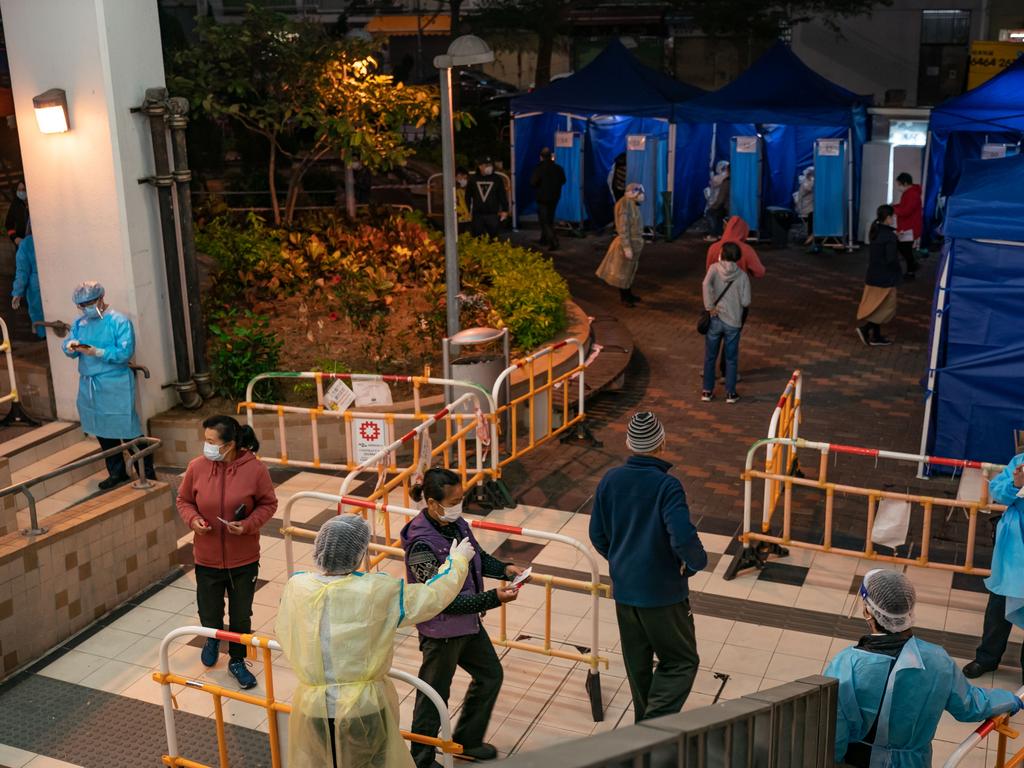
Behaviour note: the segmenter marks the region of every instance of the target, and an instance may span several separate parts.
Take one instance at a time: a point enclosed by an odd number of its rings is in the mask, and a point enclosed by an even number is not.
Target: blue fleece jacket
[[[707,556],[690,517],[683,487],[679,480],[668,473],[671,464],[653,456],[634,455],[625,464],[607,472],[598,485],[590,521],[590,538],[595,549],[608,560],[616,603],[639,607],[662,607],[678,603],[688,598],[688,578],[682,567],[696,573],[707,565]]]

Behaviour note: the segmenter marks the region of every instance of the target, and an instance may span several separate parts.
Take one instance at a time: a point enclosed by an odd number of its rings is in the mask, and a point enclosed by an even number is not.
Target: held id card
[[[514,579],[509,586],[509,588],[517,589],[521,587],[524,582],[532,575],[532,567],[529,567]]]

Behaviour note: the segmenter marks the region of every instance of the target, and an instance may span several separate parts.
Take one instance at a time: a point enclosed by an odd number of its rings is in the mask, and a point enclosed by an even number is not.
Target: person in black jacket
[[[509,204],[503,177],[495,173],[493,161],[489,157],[485,157],[478,163],[478,173],[473,175],[469,184],[469,198],[472,217],[471,230],[474,236],[487,235],[491,237],[498,237],[502,221],[508,218]]]
[[[26,188],[24,182],[19,182],[14,191],[14,195],[5,220],[5,227],[8,236],[14,244],[16,248],[26,236],[29,218]]]
[[[902,281],[902,270],[900,265],[897,236],[894,227],[894,208],[890,205],[880,205],[877,210],[876,220],[872,223],[869,235],[870,244],[869,263],[865,279],[865,285],[857,315],[858,321],[863,323],[857,327],[858,336],[866,346],[887,346],[892,342],[881,334],[881,326],[891,321],[895,315],[897,304],[897,287]]]
[[[554,161],[551,148],[544,147],[540,153],[540,162],[531,175],[531,186],[534,190],[541,230],[540,244],[548,246],[552,250],[557,250],[559,246],[557,234],[555,230],[555,213],[566,178],[563,168]]]

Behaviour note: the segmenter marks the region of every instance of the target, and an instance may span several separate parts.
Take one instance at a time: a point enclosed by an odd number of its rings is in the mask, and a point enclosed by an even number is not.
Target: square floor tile
[[[778,562],[770,561],[761,570],[758,576],[759,581],[791,585],[799,587],[803,585],[809,569],[805,567]]]
[[[493,557],[505,562],[513,562],[520,565],[532,563],[541,551],[545,549],[545,545],[513,538],[509,538],[492,552]],[[577,559],[573,556],[573,562]]]
[[[22,768],[30,761],[36,757],[36,754],[0,743],[0,764],[8,768]]]

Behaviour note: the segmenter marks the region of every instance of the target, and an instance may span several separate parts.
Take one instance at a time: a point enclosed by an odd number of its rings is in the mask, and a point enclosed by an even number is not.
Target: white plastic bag
[[[910,521],[911,503],[887,498],[880,501],[877,509],[871,534],[872,543],[892,548],[902,546],[906,541]]]

